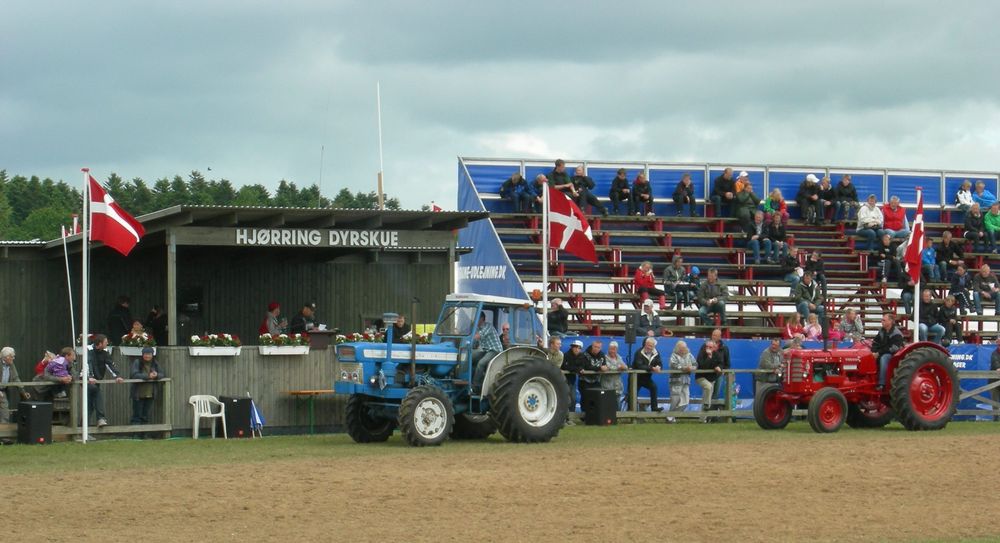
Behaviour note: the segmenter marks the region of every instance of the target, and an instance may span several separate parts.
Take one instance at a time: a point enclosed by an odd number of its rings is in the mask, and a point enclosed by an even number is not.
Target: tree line
[[[344,187],[331,199],[323,195],[316,184],[300,188],[293,182],[281,180],[273,193],[262,184],[243,185],[237,188],[227,179],[208,179],[199,171],[192,171],[186,179],[179,175],[157,179],[151,186],[138,176],[128,182],[113,172],[102,182],[112,196],[130,215],[139,216],[177,205],[203,205],[377,209],[377,192],[354,192]],[[80,214],[82,195],[78,187],[48,178],[42,179],[36,176],[9,176],[6,170],[0,170],[0,240],[51,240],[59,237],[61,225],[70,226],[73,214]],[[385,197],[385,209],[400,210],[398,198]]]

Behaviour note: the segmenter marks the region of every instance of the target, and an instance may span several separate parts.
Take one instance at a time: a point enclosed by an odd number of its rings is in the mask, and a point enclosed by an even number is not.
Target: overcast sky
[[[0,9],[0,170],[77,182],[79,167],[88,166],[102,179],[112,172],[148,180],[199,169],[213,178],[274,186],[283,178],[305,186],[320,181],[320,146],[325,146],[323,189],[328,196],[343,187],[373,191],[378,168],[375,83],[382,82],[386,191],[414,209],[432,200],[455,207],[456,156],[561,157],[597,160],[647,160],[1000,170],[1000,2],[508,2],[162,1],[158,2],[5,0]]]

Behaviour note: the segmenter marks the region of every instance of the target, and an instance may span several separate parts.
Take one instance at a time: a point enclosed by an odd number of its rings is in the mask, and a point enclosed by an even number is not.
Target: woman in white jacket
[[[974,202],[971,190],[971,182],[968,180],[964,180],[960,188],[956,194],[956,202],[958,210],[964,212],[968,211]]]
[[[670,357],[669,366],[671,370],[679,370],[687,373],[670,373],[670,412],[682,410],[689,404],[690,394],[691,373],[697,369],[697,362],[684,341],[677,341]],[[675,422],[675,417],[668,417],[668,422]]]

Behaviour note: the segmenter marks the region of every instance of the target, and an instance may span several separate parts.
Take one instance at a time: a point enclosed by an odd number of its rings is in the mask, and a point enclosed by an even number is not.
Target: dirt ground
[[[758,443],[630,445],[579,447],[502,445],[441,454],[414,454],[404,448],[375,455],[299,462],[149,469],[124,473],[86,472],[2,477],[0,484],[10,492],[5,533],[16,541],[597,541],[912,541],[986,538],[1000,534],[996,518],[1000,435],[946,437],[915,434],[887,439],[873,432],[868,439],[838,439],[829,435],[799,440],[792,444]]]

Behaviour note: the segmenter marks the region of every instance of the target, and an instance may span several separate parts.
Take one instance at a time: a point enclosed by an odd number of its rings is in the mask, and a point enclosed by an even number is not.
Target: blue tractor
[[[452,294],[446,298],[429,344],[393,343],[391,323],[396,315],[385,314],[388,337],[386,343],[361,342],[341,344],[336,347],[339,375],[334,387],[337,394],[349,395],[346,410],[346,424],[349,435],[358,443],[385,442],[397,427],[406,441],[412,446],[435,446],[448,439],[484,439],[497,431],[511,442],[547,442],[557,435],[567,416],[569,393],[567,383],[559,368],[550,363],[537,343],[540,324],[533,305],[523,300],[470,294]],[[510,326],[498,350],[486,348],[498,342],[482,341],[483,336]]]

